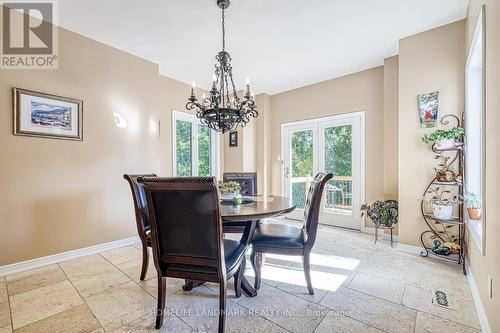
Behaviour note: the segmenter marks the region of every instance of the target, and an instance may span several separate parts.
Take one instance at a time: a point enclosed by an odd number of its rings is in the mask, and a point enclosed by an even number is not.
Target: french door
[[[219,176],[218,165],[219,157],[219,135],[214,131],[208,128],[208,126],[200,123],[199,119],[194,115],[182,112],[172,111],[173,155],[173,175],[182,177],[187,176]]]
[[[283,186],[283,192],[298,208],[287,217],[302,220],[310,182],[319,171],[334,174],[334,178],[326,184],[320,211],[320,223],[359,230],[361,226],[360,206],[364,198],[364,155],[364,112],[358,112],[349,114],[309,120],[282,125]]]

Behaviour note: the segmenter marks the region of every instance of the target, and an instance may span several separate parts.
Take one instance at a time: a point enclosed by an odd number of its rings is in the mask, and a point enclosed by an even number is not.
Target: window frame
[[[172,174],[175,178],[177,175],[177,142],[176,138],[177,120],[191,123],[192,129],[191,162],[192,160],[191,172],[194,177],[199,175],[199,162],[198,154],[199,156],[198,137],[199,133],[198,128],[199,125],[203,125],[195,115],[189,113],[172,110]],[[213,130],[210,130],[211,134],[210,158],[211,156],[210,166],[213,176],[220,178],[220,134]]]
[[[481,200],[482,216],[480,220],[476,221],[467,219],[466,225],[474,242],[483,256],[486,255],[486,193],[486,184],[485,180],[486,172],[486,27],[485,6],[483,5],[480,12],[474,33],[473,39],[470,48],[465,69],[465,100],[466,104],[465,123],[465,160],[464,191],[468,190],[467,184],[468,174],[467,137],[469,136],[467,127],[468,121],[473,113],[470,110],[469,103],[471,99],[469,86],[471,82],[470,74],[474,71],[477,71],[477,65],[472,61],[477,57],[476,52],[481,52],[480,64],[481,76],[479,80],[481,87],[479,95],[475,97],[481,99],[481,105],[479,114],[481,118],[480,148],[481,162],[480,168],[481,176],[479,180],[481,188]],[[464,211],[464,217],[467,217],[467,212]],[[466,210],[466,204],[463,209]]]

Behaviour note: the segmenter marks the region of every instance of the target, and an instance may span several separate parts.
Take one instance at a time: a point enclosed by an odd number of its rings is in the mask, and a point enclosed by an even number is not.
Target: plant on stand
[[[367,215],[374,224],[375,226],[375,244],[377,241],[379,228],[386,229],[390,229],[391,235],[391,248],[393,244],[393,231],[394,225],[398,223],[398,201],[394,200],[387,200],[385,201],[376,201],[371,204],[364,204],[360,207],[362,212],[361,217],[363,217],[366,210]]]
[[[481,200],[479,196],[474,193],[470,192],[466,192],[464,196],[466,203],[468,215],[471,220],[480,220],[481,218],[482,213],[481,204]]]
[[[437,159],[441,159],[441,161],[438,165],[438,168],[434,168],[435,174],[436,172],[436,180],[440,182],[453,182],[458,181],[460,180],[455,170],[450,162],[451,157],[447,156],[442,155],[444,154],[438,153],[440,154],[436,154],[435,158]]]
[[[430,143],[435,143],[435,148],[439,150],[451,149],[456,147],[459,140],[465,133],[464,129],[460,127],[456,127],[448,130],[439,129],[430,134],[426,134],[421,138],[423,142],[427,144]]]
[[[432,187],[426,192],[431,196],[430,200],[423,196],[422,200],[426,203],[432,205],[434,218],[441,220],[448,220],[452,219],[453,209],[455,205],[461,203],[460,197],[457,195],[451,196],[451,191],[445,189],[440,187],[432,188]]]

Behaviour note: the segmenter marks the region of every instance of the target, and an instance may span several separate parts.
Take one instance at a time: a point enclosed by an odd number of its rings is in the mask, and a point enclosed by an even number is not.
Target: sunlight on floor
[[[331,291],[335,291],[346,281],[349,276],[345,270],[352,271],[358,266],[359,260],[349,258],[311,253],[311,263],[313,266],[311,270],[311,278],[315,288]],[[272,254],[266,254],[266,261],[261,273],[263,280],[268,280],[306,287],[304,272],[301,267],[294,263],[302,263],[301,258],[296,256],[287,256]],[[254,272],[251,268],[246,270],[246,275],[254,277]],[[276,262],[284,262],[287,264],[279,264]],[[339,272],[332,272],[335,270],[339,270]]]
[[[354,270],[359,265],[360,261],[356,259],[330,255],[319,254],[315,253],[311,253],[310,256],[311,265],[323,266],[333,268],[348,270]],[[273,254],[266,254],[265,257],[268,258],[276,259],[298,263],[302,263],[302,258],[297,256],[288,256]]]

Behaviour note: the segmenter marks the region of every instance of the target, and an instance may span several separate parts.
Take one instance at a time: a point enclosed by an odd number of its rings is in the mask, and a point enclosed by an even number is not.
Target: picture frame
[[[238,145],[238,132],[236,131],[232,131],[230,132],[229,133],[229,147],[237,147]]]
[[[439,107],[439,91],[433,91],[435,92],[426,93],[418,95],[418,105],[420,124],[420,128],[432,128],[437,126]]]
[[[71,140],[75,140],[79,141],[83,140],[83,101],[71,98],[17,88],[13,88],[13,107],[14,135],[48,138]]]

